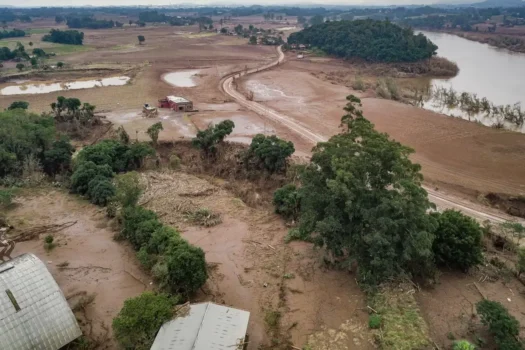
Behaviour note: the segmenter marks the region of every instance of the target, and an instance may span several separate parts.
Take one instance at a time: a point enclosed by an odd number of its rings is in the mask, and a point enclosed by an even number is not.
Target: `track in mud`
[[[257,68],[241,72],[234,73],[224,78],[221,82],[220,89],[241,105],[263,117],[270,119],[272,121],[282,124],[308,142],[314,144],[328,140],[328,138],[313,131],[302,125],[292,118],[282,113],[254,101],[249,101],[243,94],[236,90],[236,86],[235,81],[241,77],[256,73],[273,68],[281,64],[285,61],[285,56],[280,45],[277,49],[277,60]],[[445,193],[439,193],[427,186],[423,186],[427,192],[430,200],[441,208],[450,208],[458,210],[480,221],[488,220],[492,222],[499,223],[516,220],[512,217],[481,206],[475,206],[471,203]]]

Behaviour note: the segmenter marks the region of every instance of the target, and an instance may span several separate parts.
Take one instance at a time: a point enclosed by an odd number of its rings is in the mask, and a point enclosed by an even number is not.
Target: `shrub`
[[[71,189],[74,193],[78,193],[83,195],[87,193],[89,189],[89,185],[90,181],[94,179],[97,175],[108,179],[112,177],[113,173],[111,169],[108,165],[97,165],[90,161],[82,162],[77,168],[73,174],[71,178]]]
[[[175,170],[179,169],[181,164],[181,160],[176,154],[172,154],[169,159],[169,164],[171,169]]]
[[[153,219],[147,220],[138,224],[137,228],[133,237],[130,241],[136,250],[138,250],[144,246],[146,246],[151,238],[154,232],[159,229],[163,226],[161,222],[159,222],[157,218]]]
[[[252,140],[248,153],[248,159],[254,160],[257,165],[262,167],[272,173],[285,170],[287,158],[291,156],[295,151],[293,143],[289,141],[288,142],[281,139],[274,135],[267,136],[258,133]]]
[[[116,189],[116,193],[115,198],[122,206],[122,207],[135,206],[137,203],[143,190],[143,188],[140,183],[140,175],[136,172],[129,172],[124,174],[118,175],[115,180]]]
[[[465,340],[462,340],[454,342],[453,349],[454,350],[475,350],[475,346],[472,344]]]
[[[525,272],[525,248],[520,248],[518,252],[518,260],[516,266],[517,271],[519,276],[523,273]]]
[[[155,265],[156,261],[156,256],[152,255],[147,252],[146,247],[142,247],[137,253],[137,258],[143,267],[149,270]]]
[[[111,181],[106,177],[99,175],[97,175],[94,179],[89,182],[88,186],[88,190],[87,194],[91,202],[98,205],[105,206],[116,193],[115,187]]]
[[[22,109],[27,110],[29,106],[29,103],[25,101],[16,101],[12,103],[11,104],[8,108],[8,110],[18,109]]]
[[[229,120],[225,120],[215,125],[209,125],[207,129],[198,131],[196,137],[192,139],[193,146],[202,149],[206,155],[210,155],[216,151],[216,148],[219,143],[223,142],[224,138],[232,132],[235,125],[233,121]]]
[[[59,68],[63,68],[64,67],[64,63],[62,62],[57,62],[57,67]]]
[[[205,255],[202,249],[188,244],[183,244],[178,247],[169,251],[167,256],[168,278],[168,287],[174,292],[184,293],[188,295],[198,290],[206,281],[208,276],[206,266]]]
[[[499,349],[512,350],[519,350],[524,348],[518,339],[520,327],[519,323],[513,316],[509,314],[507,309],[502,304],[498,302],[486,300],[482,300],[476,304],[476,309],[480,317],[482,323],[487,326],[494,337]]]
[[[172,249],[176,249],[179,245],[188,243],[182,239],[178,231],[171,227],[163,226],[154,231],[148,243],[147,248],[148,253],[153,254],[164,254],[168,251]]]
[[[298,218],[300,207],[300,198],[296,186],[292,184],[288,184],[276,190],[273,197],[273,203],[275,207],[275,212],[280,215],[287,219],[291,219],[295,220]]]
[[[145,350],[149,350],[160,327],[172,318],[174,313],[174,307],[179,300],[177,297],[170,296],[166,294],[156,294],[152,292],[145,292],[139,296],[126,300],[123,307],[117,316],[113,321],[113,329],[115,337],[120,345],[125,349]]]
[[[371,314],[369,317],[369,319],[368,324],[370,329],[379,329],[381,325],[382,319],[380,315],[376,314]]]
[[[195,224],[202,226],[209,227],[215,226],[223,222],[220,213],[216,213],[206,208],[200,208],[195,211],[186,213],[186,217]]]
[[[352,83],[352,89],[360,91],[364,91],[366,90],[366,86],[362,78],[358,76],[356,76],[354,81]]]
[[[14,198],[15,194],[15,190],[13,189],[0,189],[0,208],[5,208],[9,207],[12,203],[12,199]]]
[[[482,228],[475,220],[457,211],[451,210],[446,210],[442,213],[435,213],[431,215],[437,219],[438,227],[435,233],[435,238],[433,244],[433,250],[437,264],[443,265],[464,270],[479,264],[483,261],[482,250]]]
[[[123,228],[122,233],[125,238],[129,240],[132,245],[138,249],[142,246],[143,242],[139,240],[135,240],[135,236],[137,231],[140,224],[149,220],[158,220],[157,215],[152,211],[139,206],[135,206],[133,207],[128,207],[124,208],[122,215],[123,223]]]

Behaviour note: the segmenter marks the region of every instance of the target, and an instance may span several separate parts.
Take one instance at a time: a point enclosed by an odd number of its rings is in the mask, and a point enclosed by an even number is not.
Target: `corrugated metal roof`
[[[32,254],[24,254],[0,265],[0,350],[57,350],[82,335],[74,315],[69,306],[61,290],[43,262]]]
[[[190,103],[190,101],[182,97],[174,96],[167,96],[167,99],[172,102],[177,103]]]
[[[242,349],[247,330],[250,313],[245,311],[211,303],[191,304],[189,313],[185,316],[178,317],[173,320],[166,323],[162,326],[158,333],[151,350],[233,350]]]

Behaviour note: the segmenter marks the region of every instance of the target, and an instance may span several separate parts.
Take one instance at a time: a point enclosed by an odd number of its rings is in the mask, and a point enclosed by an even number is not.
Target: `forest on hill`
[[[388,21],[369,20],[364,20],[328,22],[306,28],[299,32],[291,34],[288,40],[288,44],[302,44],[320,49],[328,54],[347,59],[354,58],[361,58],[368,61],[377,62],[412,62],[430,58],[436,54],[437,46],[422,34],[415,35],[411,28],[403,28]]]

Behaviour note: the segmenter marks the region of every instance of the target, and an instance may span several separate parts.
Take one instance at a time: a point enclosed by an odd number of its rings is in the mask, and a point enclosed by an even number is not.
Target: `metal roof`
[[[82,335],[74,315],[59,287],[43,262],[32,254],[24,254],[0,265],[0,350],[57,350]]]
[[[188,315],[180,316],[164,324],[159,331],[151,349],[152,350],[242,350],[247,330],[250,313],[245,311],[224,306],[208,302],[209,303],[195,304],[191,305]]]
[[[172,102],[177,103],[190,103],[190,101],[182,97],[174,96],[167,96],[167,99]]]

